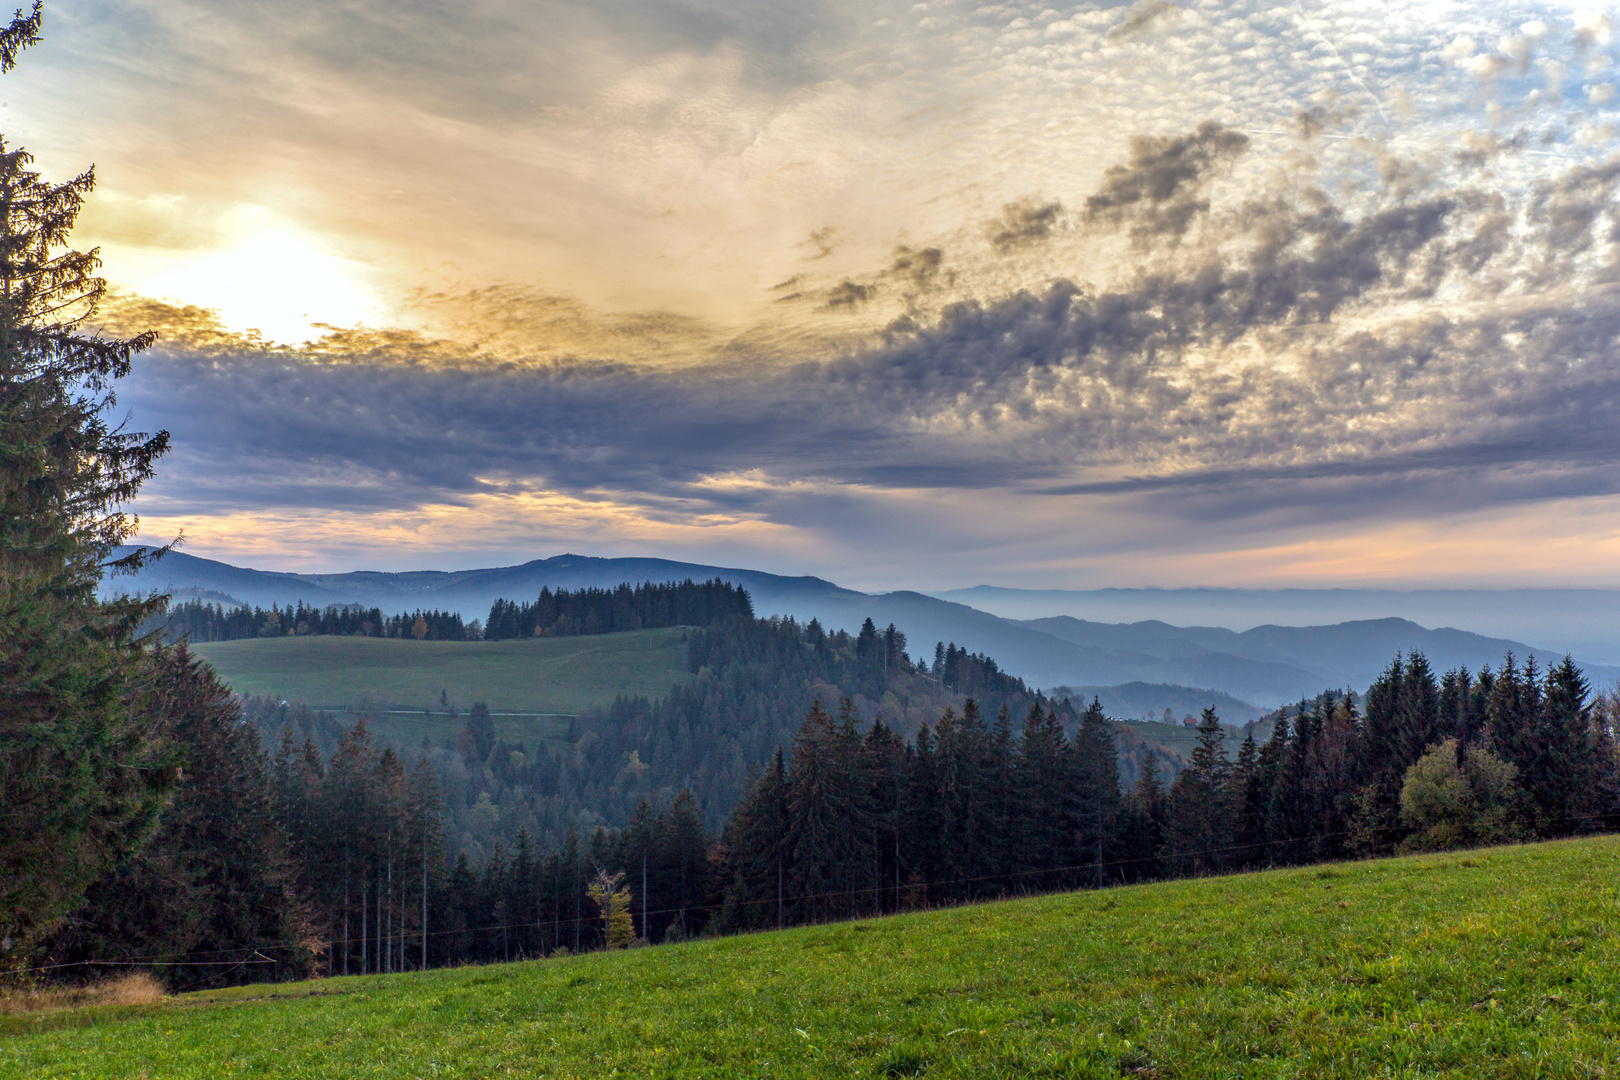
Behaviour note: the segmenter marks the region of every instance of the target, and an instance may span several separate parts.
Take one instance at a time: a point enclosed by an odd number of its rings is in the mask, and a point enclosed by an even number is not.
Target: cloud
[[[892,263],[887,273],[903,280],[916,290],[925,290],[934,286],[939,280],[944,259],[944,252],[938,246],[916,249],[903,245],[895,249]]]
[[[1132,138],[1130,163],[1108,169],[1101,190],[1086,199],[1087,218],[1118,223],[1130,217],[1132,238],[1140,242],[1159,236],[1181,238],[1196,215],[1209,208],[1208,200],[1199,196],[1204,183],[1217,166],[1231,161],[1249,145],[1249,137],[1207,120],[1191,135]]]
[[[861,284],[846,279],[826,292],[825,307],[830,310],[859,307],[875,297],[879,288],[875,285]]]
[[[1170,0],[1141,0],[1127,11],[1126,18],[1108,31],[1107,40],[1111,43],[1118,43],[1144,34],[1156,21],[1161,22],[1181,14],[1181,8]]]
[[[159,492],[213,513],[296,506],[397,511],[526,493],[614,503],[652,520],[690,520],[705,513],[778,522],[831,492],[1024,491],[1034,498],[1133,500],[1156,515],[1191,521],[1360,521],[1545,498],[1615,494],[1612,433],[1620,424],[1620,375],[1608,361],[1620,340],[1620,308],[1611,285],[1618,164],[1570,169],[1514,200],[1438,176],[1426,191],[1363,193],[1352,207],[1291,177],[1210,200],[1197,242],[1162,224],[1165,210],[1244,144],[1209,124],[1186,136],[1137,141],[1130,163],[1105,174],[1106,222],[1151,242],[1134,277],[1100,289],[1062,278],[1044,287],[948,305],[936,319],[901,318],[874,340],[833,357],[769,364],[650,365],[564,358],[518,361],[408,335],[343,333],[310,350],[236,348],[194,312],[141,308],[175,333],[123,393],[142,424],[185,431]],[[828,305],[870,303],[873,287],[846,280],[828,295]],[[890,273],[916,273],[918,252],[897,252]]]
[[[1063,212],[1062,204],[1056,201],[1043,203],[1032,200],[1023,200],[1004,205],[1000,218],[989,226],[987,232],[992,247],[998,252],[1003,252],[1040,243],[1050,238]]]
[[[1236,543],[1454,511],[1492,513],[1539,497],[1604,498],[1614,335],[1613,39],[1608,21],[1540,4],[1446,9],[1246,4],[1057,9],[1043,3],[715,5],[705,0],[444,4],[111,4],[92,0],[49,17],[47,41],[8,82],[8,132],[57,176],[97,160],[104,187],[80,241],[105,244],[110,275],[127,288],[111,318],[165,333],[123,395],[139,427],[171,427],[178,447],[142,503],[199,522],[376,521],[391,546],[414,514],[467,537],[568,519],[641,536],[744,530],[800,552],[839,549],[856,565],[955,544],[971,568],[1020,542],[1035,563],[1074,551]],[[385,312],[295,348],[233,332],[184,289],[139,291],[160,259],[213,252],[245,205],[320,241],[387,301]],[[266,276],[264,295],[307,310],[286,277]]]

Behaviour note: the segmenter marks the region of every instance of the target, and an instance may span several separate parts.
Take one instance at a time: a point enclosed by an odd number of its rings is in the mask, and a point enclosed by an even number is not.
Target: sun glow
[[[155,298],[215,310],[223,327],[241,334],[255,333],[269,342],[296,344],[321,336],[323,326],[350,327],[379,323],[387,311],[364,265],[337,252],[306,231],[285,222],[259,206],[241,206],[222,216],[207,246],[178,248],[108,243],[103,250],[106,275],[118,285]]]

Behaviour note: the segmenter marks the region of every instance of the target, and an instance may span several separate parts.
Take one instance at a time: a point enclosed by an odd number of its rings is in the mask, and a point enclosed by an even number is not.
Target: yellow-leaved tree
[[[628,946],[636,937],[630,913],[631,897],[628,888],[623,886],[624,874],[619,872],[610,873],[599,867],[594,878],[587,887],[587,893],[598,908],[604,923],[608,949]]]

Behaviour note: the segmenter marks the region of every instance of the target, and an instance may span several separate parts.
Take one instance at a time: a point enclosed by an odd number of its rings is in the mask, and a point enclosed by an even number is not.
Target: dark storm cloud
[[[1094,292],[1062,279],[1041,290],[949,306],[934,319],[901,318],[865,349],[787,366],[727,363],[677,369],[584,362],[497,364],[401,334],[371,345],[359,334],[312,355],[195,345],[153,357],[124,394],[142,426],[170,426],[182,448],[167,475],[199,505],[397,507],[463,500],[479,492],[528,489],[733,508],[769,502],[772,486],[796,481],[920,488],[1014,488],[1057,495],[1119,496],[1174,505],[1198,520],[1284,512],[1322,521],[1620,490],[1612,464],[1620,443],[1620,298],[1616,298],[1614,194],[1620,166],[1573,170],[1518,200],[1453,184],[1422,196],[1404,192],[1355,214],[1308,187],[1208,210],[1203,246],[1172,243],[1163,208],[1189,198],[1206,171],[1244,146],[1231,133],[1209,124],[1181,139],[1139,140],[1130,164],[1107,174],[1097,217],[1162,241],[1165,253],[1126,282]],[[767,477],[764,485],[716,487],[709,479],[747,472]],[[886,272],[916,274],[910,251]],[[851,306],[872,286],[843,282]],[[1480,302],[1438,304],[1445,292]]]

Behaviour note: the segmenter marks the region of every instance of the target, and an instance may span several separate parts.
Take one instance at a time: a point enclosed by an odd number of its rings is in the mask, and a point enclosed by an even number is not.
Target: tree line
[[[573,590],[543,588],[534,603],[497,599],[492,605],[483,631],[486,641],[531,637],[590,635],[673,626],[703,627],[726,617],[752,618],[752,602],[743,588],[717,578],[703,583],[685,582],[622,584],[613,589],[592,588]]]
[[[705,837],[707,859],[690,857],[702,826],[685,791],[671,804],[668,821],[642,803],[623,830],[598,830],[589,847],[601,866],[624,881],[637,932],[648,939],[773,927],[1044,891],[1312,863],[1326,860],[1593,832],[1620,826],[1620,771],[1613,742],[1620,704],[1613,693],[1594,697],[1578,669],[1567,659],[1547,671],[1508,657],[1496,671],[1455,670],[1437,680],[1421,653],[1396,658],[1367,694],[1364,716],[1351,695],[1330,691],[1283,712],[1263,742],[1248,734],[1233,754],[1214,708],[1203,710],[1193,753],[1167,786],[1151,752],[1129,789],[1119,783],[1114,733],[1095,699],[1069,737],[1049,705],[1036,700],[1016,725],[1005,707],[990,721],[971,699],[906,740],[881,718],[863,725],[848,698],[833,715],[815,701],[786,750],[776,750],[717,832]],[[523,890],[524,866],[553,864],[527,856],[489,878]],[[538,901],[529,911],[535,925],[567,924],[570,911]],[[585,942],[605,940],[605,928],[585,926]]]
[[[356,605],[329,605],[321,609],[301,602],[284,607],[228,606],[218,602],[191,600],[170,606],[164,614],[152,616],[144,630],[160,629],[167,641],[215,642],[286,636],[335,635],[442,641],[478,640],[481,636],[477,620],[465,625],[459,613],[432,609],[411,611],[385,616],[378,607],[366,608]]]
[[[286,606],[259,607],[193,599],[150,614],[140,632],[161,630],[167,641],[214,642],[285,636],[333,635],[445,641],[499,640],[533,637],[590,635],[660,627],[703,626],[731,616],[752,617],[752,604],[744,588],[717,579],[702,583],[690,581],[573,590],[544,588],[534,603],[498,599],[492,604],[487,623],[465,622],[459,612],[422,609],[385,616],[380,608],[345,603],[316,607],[301,600]]]

